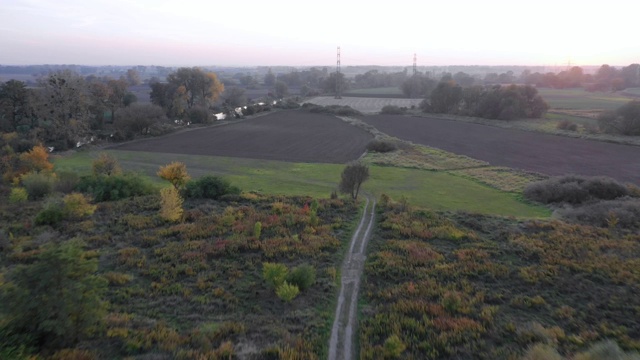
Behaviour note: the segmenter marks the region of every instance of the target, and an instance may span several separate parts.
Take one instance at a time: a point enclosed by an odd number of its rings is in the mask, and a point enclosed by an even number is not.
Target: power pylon
[[[417,58],[416,53],[414,53],[413,60],[413,76],[416,76],[417,74]]]
[[[341,79],[341,67],[340,52],[340,48],[338,45],[337,50],[337,55],[336,76],[336,90],[335,99],[341,99],[341,83],[340,85]]]

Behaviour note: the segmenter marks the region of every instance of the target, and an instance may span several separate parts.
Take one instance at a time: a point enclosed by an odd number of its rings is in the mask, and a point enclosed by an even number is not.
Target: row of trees
[[[462,87],[451,80],[440,82],[425,100],[420,105],[423,111],[434,113],[443,113],[482,117],[492,119],[510,120],[518,118],[539,118],[548,110],[549,106],[539,95],[536,88],[528,85],[523,86],[515,85],[504,86],[496,85],[487,87],[479,86]]]

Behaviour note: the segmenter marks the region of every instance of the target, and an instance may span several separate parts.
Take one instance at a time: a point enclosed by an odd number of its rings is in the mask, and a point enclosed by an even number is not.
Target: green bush
[[[51,199],[46,203],[41,211],[36,215],[35,222],[36,225],[49,225],[54,227],[60,223],[65,217],[64,204],[60,199]]]
[[[367,150],[372,152],[385,153],[393,151],[395,151],[397,148],[396,144],[390,141],[384,140],[374,139],[367,144]]]
[[[196,180],[188,181],[185,187],[185,197],[190,198],[199,198],[218,199],[224,195],[235,195],[240,194],[240,189],[230,184],[227,180],[211,175],[206,175]]]
[[[61,172],[56,172],[57,178],[55,185],[55,191],[65,193],[70,193],[74,191],[80,180],[80,178],[78,174],[74,172],[60,171]]]
[[[403,108],[393,105],[386,105],[381,109],[380,113],[382,114],[399,115],[406,113],[407,108],[401,107]]]
[[[79,191],[91,194],[96,202],[109,201],[113,201],[135,196],[139,196],[151,194],[155,191],[154,187],[146,180],[139,175],[132,173],[123,173],[125,174],[106,176],[102,175],[98,176],[93,175],[82,177],[77,187]]]
[[[34,200],[40,199],[52,193],[54,186],[55,182],[55,178],[48,174],[32,172],[32,173],[25,174],[22,178],[22,184],[28,193],[29,199]]]
[[[269,286],[275,289],[279,288],[285,281],[287,277],[288,272],[288,268],[284,264],[276,263],[270,263],[266,262],[268,263],[263,263],[263,277]]]
[[[399,358],[402,353],[406,348],[406,347],[398,336],[394,334],[386,339],[383,346],[383,350],[385,358],[389,358],[393,359],[395,358]]]
[[[579,204],[594,200],[611,200],[630,195],[629,188],[613,179],[606,177],[590,177],[571,175],[566,176],[556,177],[531,184],[525,188],[524,193],[525,197],[531,200],[546,204],[555,203],[560,203]]]
[[[298,295],[300,291],[298,287],[295,285],[290,284],[286,281],[276,289],[276,293],[279,298],[286,302],[290,302],[291,301]]]
[[[28,199],[28,194],[26,189],[21,187],[17,187],[19,188],[12,188],[9,197],[9,202],[12,203],[16,204],[26,202]]]
[[[312,265],[304,264],[294,268],[286,278],[287,282],[298,287],[301,292],[309,288],[315,283],[316,279],[316,270]]]
[[[625,229],[630,229],[635,230],[640,229],[640,200],[634,199],[619,199],[621,200],[603,201],[571,209],[560,210],[558,214],[562,218],[568,221],[602,227],[607,227],[614,226]]]
[[[556,125],[557,129],[564,130],[573,131],[577,131],[578,127],[577,124],[567,120],[562,120]]]

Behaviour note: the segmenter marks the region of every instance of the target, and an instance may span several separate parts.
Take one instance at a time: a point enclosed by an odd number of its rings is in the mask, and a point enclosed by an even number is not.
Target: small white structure
[[[221,112],[221,113],[214,114],[214,115],[216,118],[216,120],[225,120],[227,115],[225,113]]]

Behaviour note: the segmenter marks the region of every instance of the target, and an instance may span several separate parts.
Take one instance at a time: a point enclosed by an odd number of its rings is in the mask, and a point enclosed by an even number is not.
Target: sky
[[[420,66],[445,65],[598,65],[605,64],[622,66],[640,62],[640,47],[637,38],[637,0],[578,1],[574,0],[422,0],[364,1],[342,0],[306,1],[208,0],[0,0],[0,65],[35,64],[206,66],[236,66],[277,65],[308,66],[336,64],[336,48],[341,47],[341,65],[412,65],[414,53]]]

